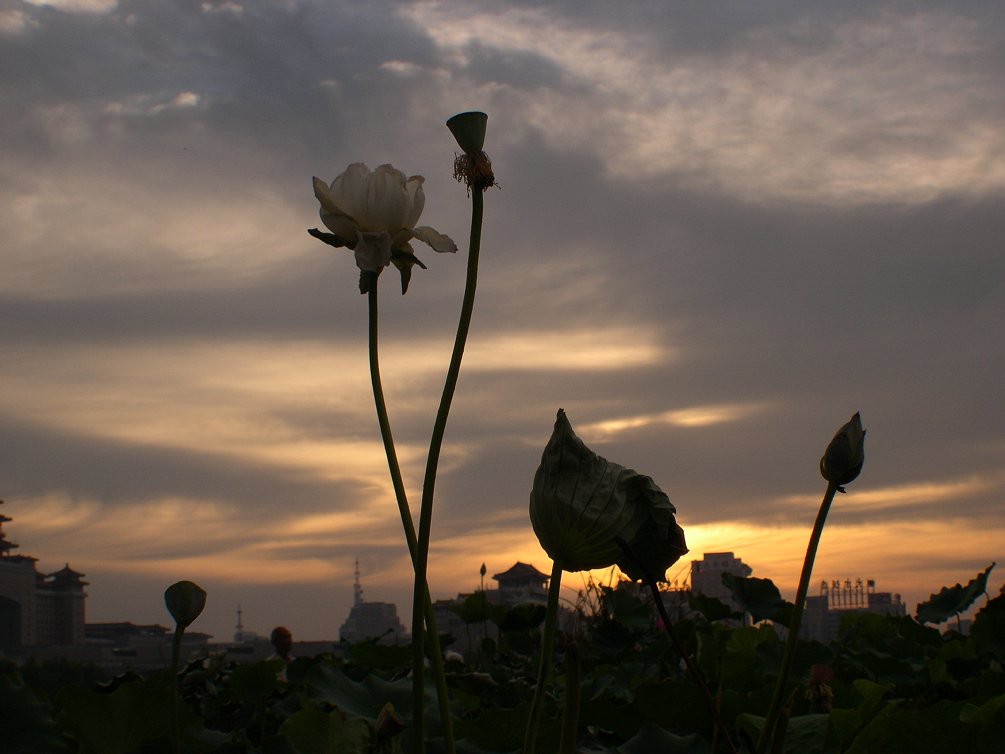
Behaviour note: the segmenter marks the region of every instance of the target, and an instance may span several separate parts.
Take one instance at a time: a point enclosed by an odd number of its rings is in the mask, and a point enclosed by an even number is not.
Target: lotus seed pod
[[[467,154],[475,154],[482,151],[486,134],[488,117],[485,112],[470,111],[457,114],[451,117],[446,123],[461,149]]]

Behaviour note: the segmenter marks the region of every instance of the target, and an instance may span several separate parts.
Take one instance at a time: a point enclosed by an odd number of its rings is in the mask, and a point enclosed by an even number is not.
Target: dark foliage
[[[913,618],[866,614],[848,615],[834,644],[800,642],[794,684],[787,695],[784,752],[998,752],[1005,737],[1005,596],[998,596],[977,612],[970,637],[951,630],[943,633]],[[236,665],[214,655],[192,661],[181,672],[183,751],[223,754],[320,754],[324,752],[409,752],[411,743],[405,731],[413,715],[408,650],[369,642],[352,646],[342,659],[326,656],[297,659],[280,679],[278,661]],[[635,589],[592,586],[557,645],[554,674],[546,700],[540,750],[557,751],[566,694],[579,694],[578,753],[583,754],[694,754],[725,750],[715,736],[709,709],[658,623],[646,594]],[[6,720],[0,751],[116,754],[169,752],[172,748],[167,701],[171,692],[169,672],[123,676],[103,683],[94,669],[65,663],[0,668],[0,705]],[[519,751],[537,664],[540,616],[529,608],[503,612],[472,601],[460,610],[474,622],[487,616],[501,629],[500,640],[487,639],[478,654],[448,665],[448,681],[459,754]],[[772,622],[748,625],[717,601],[693,597],[675,624],[683,646],[696,661],[741,749],[748,752],[762,725],[779,668],[783,644]],[[770,581],[738,578],[730,587],[749,616],[785,615],[787,607]],[[424,711],[432,752],[439,750],[435,691],[428,687]]]

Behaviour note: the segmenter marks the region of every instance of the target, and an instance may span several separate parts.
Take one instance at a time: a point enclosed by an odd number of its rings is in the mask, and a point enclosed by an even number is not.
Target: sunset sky
[[[443,121],[461,109],[489,113],[487,145],[501,188],[488,191],[476,312],[440,467],[429,569],[433,597],[451,597],[520,560],[551,570],[526,515],[532,477],[560,406],[594,451],[654,478],[673,500],[692,552],[668,573],[678,579],[702,552],[732,551],[791,598],[824,483],[817,462],[832,434],[857,410],[868,432],[865,471],[834,504],[812,581],[862,577],[915,603],[1005,558],[1005,5],[998,0],[943,2],[441,2],[0,0],[0,492],[8,535],[47,572],[68,564],[87,575],[89,621],[169,622],[162,590],[177,579],[195,580],[210,593],[206,612],[192,627],[227,641],[241,603],[246,627],[263,633],[282,622],[300,639],[335,638],[351,604],[354,559],[359,557],[366,599],[396,602],[407,623],[411,571],[377,430],[367,368],[366,309],[352,256],[306,235],[319,221],[310,178],[331,180],[351,162],[386,163],[426,178],[423,222],[455,238],[456,256],[415,247],[425,263],[402,298],[393,272],[381,278],[382,369],[404,475],[416,510],[429,435],[444,376],[463,289],[470,203],[451,175],[456,146]]]

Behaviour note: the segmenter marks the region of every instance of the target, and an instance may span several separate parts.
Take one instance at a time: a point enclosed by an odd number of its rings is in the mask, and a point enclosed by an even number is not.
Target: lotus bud
[[[609,461],[591,451],[573,431],[564,411],[559,409],[553,433],[544,451],[541,463],[535,475],[530,501],[530,517],[534,531],[547,554],[565,570],[576,571],[604,568],[617,564],[624,573],[634,580],[644,579],[648,573],[662,580],[668,567],[687,552],[683,531],[675,521],[676,509],[651,478]]]
[[[167,588],[164,595],[165,603],[177,626],[182,630],[194,622],[204,609],[207,595],[206,591],[191,581],[180,581]]]
[[[378,715],[374,728],[376,738],[380,745],[388,746],[386,742],[392,739],[406,729],[406,725],[397,714],[392,704],[388,702],[384,706]]]
[[[862,426],[860,414],[856,413],[846,424],[841,427],[829,444],[820,462],[820,472],[827,481],[837,485],[839,491],[844,492],[842,485],[848,484],[859,476],[864,462],[864,439],[866,432]]]

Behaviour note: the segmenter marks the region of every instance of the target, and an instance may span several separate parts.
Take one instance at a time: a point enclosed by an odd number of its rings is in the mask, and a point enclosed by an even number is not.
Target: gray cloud
[[[381,279],[381,329],[385,383],[413,501],[463,285],[469,207],[450,173],[455,148],[442,122],[456,110],[476,106],[490,113],[488,143],[501,187],[488,193],[480,286],[468,356],[448,429],[434,535],[455,555],[465,534],[497,533],[535,544],[523,511],[534,470],[560,405],[596,451],[653,477],[671,494],[686,525],[795,525],[793,500],[818,495],[817,461],[833,430],[861,409],[870,437],[861,492],[888,490],[874,505],[834,510],[841,526],[902,526],[951,512],[969,526],[962,538],[1001,525],[1003,414],[998,387],[1005,360],[1001,149],[1005,143],[1000,84],[1005,19],[998,4],[732,3],[713,9],[689,5],[374,3],[358,8],[311,2],[178,3],[95,4],[89,13],[11,2],[0,4],[0,91],[6,110],[0,126],[1,342],[6,353],[0,459],[19,523],[27,526],[32,504],[56,493],[109,517],[174,497],[220,505],[212,542],[231,553],[281,522],[352,511],[360,521],[318,523],[317,538],[285,532],[286,550],[243,552],[292,567],[330,558],[336,612],[348,607],[347,575],[356,554],[372,563],[374,591],[406,600],[396,512],[370,519],[386,482],[363,478],[384,468],[349,448],[379,448],[366,375],[366,299],[358,294],[352,256],[324,247],[304,232],[319,223],[309,177],[334,178],[349,162],[392,163],[427,177],[424,221],[453,236],[463,248],[456,257],[425,251],[407,297],[399,296],[393,270]],[[271,587],[249,575],[262,589],[256,610],[272,602],[309,626],[310,586]],[[92,577],[92,602],[115,599],[98,580],[120,578],[134,597],[146,578],[102,563]],[[206,576],[224,602],[244,600],[231,573]],[[70,547],[66,534],[47,532],[25,549]],[[177,433],[194,416],[202,434],[185,447]],[[232,608],[219,608],[212,632],[229,632]],[[471,549],[472,571],[491,554]]]
[[[296,473],[292,470],[174,448],[137,445],[27,426],[5,415],[0,457],[6,485],[5,494],[25,498],[56,493],[86,501],[97,501],[112,508],[152,502],[165,497],[214,500],[240,509],[243,515],[269,518],[279,508],[287,515],[321,512],[336,503],[341,510],[352,510],[361,490],[348,483],[338,484]],[[327,428],[339,425],[334,415],[325,423]]]

